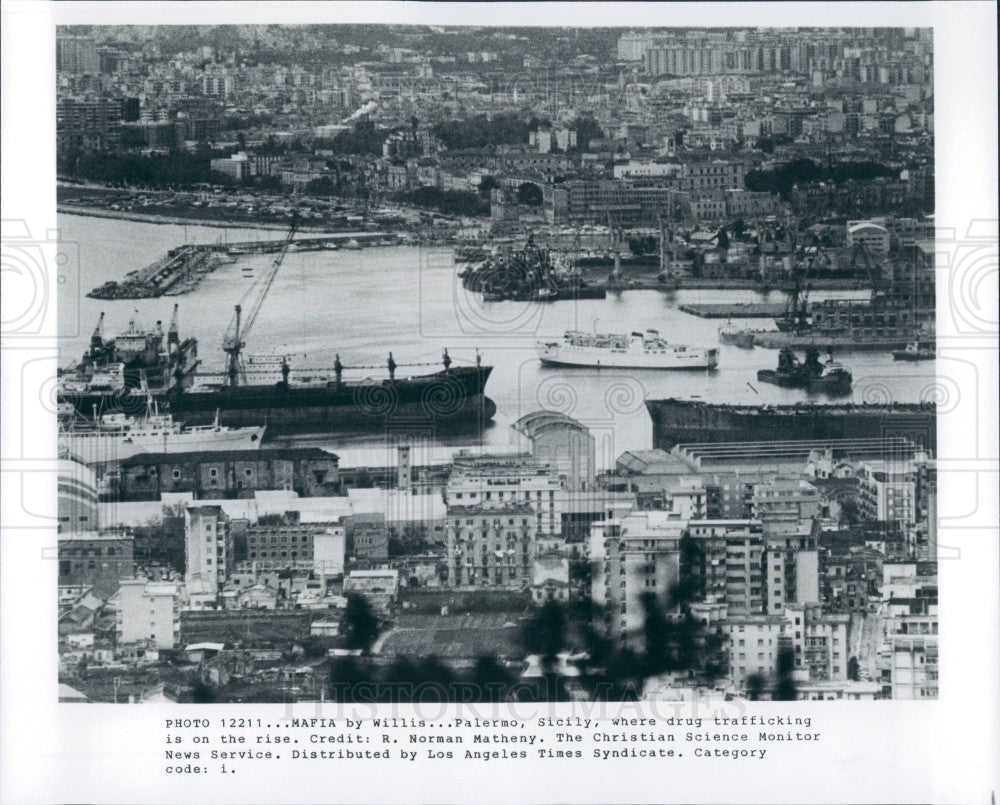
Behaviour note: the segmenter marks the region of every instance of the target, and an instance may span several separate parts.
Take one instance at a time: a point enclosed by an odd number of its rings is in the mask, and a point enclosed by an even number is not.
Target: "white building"
[[[891,668],[892,698],[905,700],[936,699],[938,695],[938,626],[936,613],[922,616],[905,616],[892,619],[888,641],[891,648]]]
[[[561,497],[559,493],[562,488],[556,472],[551,466],[523,453],[500,454],[476,454],[466,451],[461,451],[455,455],[452,472],[445,491],[445,501],[449,509],[454,506],[490,508],[507,506],[516,503],[529,503],[536,519],[536,530],[539,535],[561,533]]]
[[[874,255],[886,256],[890,249],[890,233],[885,227],[872,221],[848,221],[847,226],[847,243],[848,247],[863,246]]]
[[[185,508],[185,583],[189,593],[213,594],[220,591],[234,566],[233,541],[230,531],[230,519],[220,506],[199,506]]]
[[[916,519],[916,480],[912,462],[870,461],[862,464],[858,470],[859,484],[859,500],[862,513],[869,519],[898,522],[907,525],[912,525]]]
[[[663,511],[642,511],[623,517],[593,523],[591,529],[589,552],[592,570],[591,595],[595,604],[604,609],[606,631],[610,636],[625,637],[640,630],[644,624],[643,595],[653,593],[665,608],[670,594],[680,581],[680,543],[688,523]]]
[[[524,437],[533,458],[552,467],[565,489],[583,491],[593,488],[596,471],[596,442],[588,429],[578,421],[560,412],[541,410],[524,415],[511,426],[514,437]]]
[[[99,525],[96,475],[92,469],[73,459],[59,459],[57,480],[58,494],[58,523],[57,530],[61,532],[96,531]]]
[[[313,572],[319,576],[331,576],[343,574],[345,562],[346,544],[346,530],[344,525],[336,525],[328,528],[322,533],[313,536]]]
[[[152,641],[158,649],[173,649],[179,640],[180,626],[179,616],[180,602],[180,592],[176,584],[148,582],[144,579],[121,580],[116,598],[117,608],[117,640],[119,645],[147,641]]]

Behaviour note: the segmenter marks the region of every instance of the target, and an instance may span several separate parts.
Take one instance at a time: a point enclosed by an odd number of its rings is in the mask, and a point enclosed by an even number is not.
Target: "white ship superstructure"
[[[670,343],[663,339],[656,330],[648,330],[644,333],[636,332],[629,334],[590,334],[578,331],[567,331],[561,341],[537,343],[537,352],[542,363],[552,365],[644,369],[714,369],[718,363],[718,349],[694,347]]]
[[[61,425],[59,437],[60,447],[85,464],[101,464],[120,461],[141,453],[173,453],[199,451],[232,451],[256,449],[260,447],[265,430],[265,426],[229,427],[220,425],[217,416],[215,422],[209,425],[185,427],[168,415],[161,415],[154,408],[141,417],[133,417],[119,413],[104,415],[95,421],[71,422]]]

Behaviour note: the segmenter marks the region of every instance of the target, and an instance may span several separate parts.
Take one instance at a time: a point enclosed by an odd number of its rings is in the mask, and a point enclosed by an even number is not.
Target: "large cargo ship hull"
[[[866,438],[904,436],[927,449],[934,450],[936,443],[936,407],[926,404],[860,405],[850,404],[805,404],[755,407],[751,406],[718,404],[676,399],[646,400],[652,421],[654,447],[668,450],[680,443],[702,443]]]
[[[176,419],[187,425],[210,424],[218,412],[221,425],[236,427],[266,425],[268,436],[301,433],[319,433],[343,430],[368,430],[409,425],[416,427],[460,425],[468,427],[485,425],[495,415],[496,405],[482,392],[493,367],[461,367],[412,378],[354,383],[330,383],[324,386],[258,385],[195,391],[177,389],[155,399]],[[138,413],[145,408],[145,400],[126,392],[115,395],[84,395],[59,398],[86,415],[115,412]]]

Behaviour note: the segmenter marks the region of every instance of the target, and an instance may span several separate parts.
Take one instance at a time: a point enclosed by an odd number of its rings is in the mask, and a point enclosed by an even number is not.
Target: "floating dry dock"
[[[680,305],[678,309],[683,312],[703,318],[771,318],[781,316],[785,311],[786,307],[785,303],[694,303]]]

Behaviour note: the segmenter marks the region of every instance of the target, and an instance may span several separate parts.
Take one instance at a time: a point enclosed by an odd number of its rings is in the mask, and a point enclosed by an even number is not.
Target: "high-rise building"
[[[57,71],[81,75],[86,74],[96,74],[100,72],[100,61],[95,40],[91,37],[81,36],[58,36],[57,41],[56,57],[57,61]]]
[[[663,608],[667,606],[671,590],[675,589],[681,578],[681,541],[688,523],[661,511],[642,511],[624,517],[593,523],[591,530],[589,553],[592,573],[591,598],[602,614],[604,628],[609,637],[622,639],[639,632],[644,622],[643,596],[652,593]]]
[[[186,561],[185,582],[189,593],[215,593],[220,591],[234,566],[234,548],[232,535],[230,531],[230,519],[219,505],[191,507],[185,510],[185,557]]]

